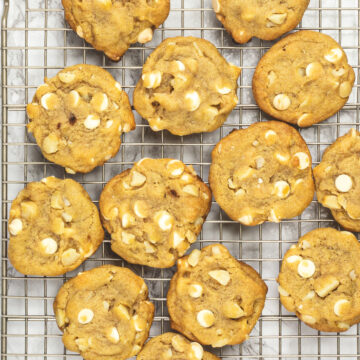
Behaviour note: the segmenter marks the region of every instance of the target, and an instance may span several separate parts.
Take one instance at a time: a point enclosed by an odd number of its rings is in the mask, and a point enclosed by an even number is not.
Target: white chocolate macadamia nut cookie
[[[62,339],[65,346],[69,351],[80,353],[85,360],[124,360],[137,355],[148,337],[154,314],[154,306],[148,299],[148,289],[143,279],[126,268],[109,265],[105,265],[79,274],[61,287],[54,302],[54,310],[57,324],[63,333]]]
[[[38,88],[31,103],[27,105],[27,113],[29,118],[28,131],[33,134],[46,159],[64,167],[67,172],[73,174],[77,172],[87,173],[117,154],[121,143],[121,134],[135,129],[135,123],[128,97],[121,87],[108,72],[99,67],[92,65],[81,64],[66,68],[50,79],[45,79],[45,83]]]
[[[191,342],[181,335],[174,333],[168,332],[151,339],[144,347],[137,357],[137,360],[184,360],[182,359],[191,360],[220,360],[218,357],[206,351],[204,351],[202,346],[196,342]]]
[[[337,222],[347,230],[360,232],[360,186],[359,182],[360,176],[360,133],[353,128],[345,135],[340,137],[331,145],[326,149],[319,165],[314,168],[314,173],[317,197],[319,202],[324,206],[330,209],[332,214]]]
[[[256,101],[261,109],[275,118],[302,127],[307,127],[320,122],[330,117],[341,109],[347,101],[352,90],[355,78],[354,71],[348,63],[346,54],[337,42],[329,36],[322,33],[311,31],[299,31],[284,38],[271,47],[258,63],[253,79],[253,93]]]
[[[196,174],[191,166],[187,166],[179,160],[167,159],[152,159],[146,158],[137,162],[132,169],[127,170],[111,179],[102,192],[100,199],[100,210],[104,226],[111,235],[111,249],[130,263],[140,264],[160,268],[165,268],[173,266],[178,258],[184,255],[186,251],[196,240],[211,206],[211,193],[208,187]]]
[[[206,40],[193,37],[176,37],[164,40],[147,59],[142,72],[142,76],[138,83],[134,92],[134,106],[137,112],[148,121],[152,130],[157,131],[165,129],[176,135],[188,135],[193,133],[208,132],[213,131],[222,125],[239,100],[236,95],[237,87],[237,80],[240,74],[241,69],[227,62],[221,55],[213,44]]]
[[[331,332],[339,332],[348,330],[353,325],[360,322],[360,265],[359,261],[360,253],[360,244],[352,233],[331,228],[321,228],[312,231],[301,237],[296,245],[292,246],[286,253],[282,262],[281,270],[278,279],[281,304],[290,312],[295,312],[296,316],[309,326],[320,331]]]
[[[244,43],[250,40],[254,36],[264,40],[273,40],[296,27],[299,23],[309,3],[309,0],[250,0],[212,0],[213,8],[219,21],[221,21],[224,26],[232,36],[235,41],[239,43]]]
[[[70,179],[61,180],[54,177],[47,177],[38,182],[29,183],[17,196],[12,203],[8,227],[10,236],[8,251],[9,259],[16,270],[26,275],[56,276],[75,269],[96,251],[104,239],[104,233],[101,223],[98,210],[83,187],[75,181]]]
[[[314,193],[314,186],[311,167],[312,162],[310,153],[305,142],[299,133],[292,127],[284,123],[275,121],[257,122],[246,129],[235,130],[221,140],[212,151],[212,163],[210,169],[209,182],[215,198],[220,207],[227,213],[230,218],[245,225],[253,226],[267,221],[278,222],[282,219],[298,216],[312,201]]]
[[[164,22],[168,16],[170,8],[170,0],[128,0],[124,1],[104,0],[62,0],[66,20],[79,37],[90,43],[96,49],[102,51],[113,61],[118,61],[131,45],[137,42],[142,43],[146,43],[152,40],[154,30]]]
[[[256,271],[245,263],[236,260],[223,245],[217,244],[205,247],[201,250],[193,250],[191,254],[178,260],[178,269],[171,281],[167,298],[167,302],[172,328],[180,332],[191,340],[214,347],[239,344],[246,340],[261,314],[264,305],[267,287]]]

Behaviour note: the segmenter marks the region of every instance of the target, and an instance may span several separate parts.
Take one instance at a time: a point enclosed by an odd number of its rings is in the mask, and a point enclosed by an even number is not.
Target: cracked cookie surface
[[[245,43],[255,36],[263,40],[273,40],[296,27],[299,23],[309,3],[309,0],[270,0],[265,1],[261,0],[213,0],[212,3],[217,18],[224,26],[236,42],[241,43]]]
[[[359,160],[360,162],[360,133],[352,128],[347,134],[339,138],[325,150],[319,165],[314,168],[314,176],[318,201],[324,206],[330,209],[333,216],[339,224],[348,230],[360,232],[360,184],[357,182],[360,177]]]
[[[174,333],[168,332],[151,339],[147,343],[137,357],[137,360],[208,360],[220,360],[218,357],[204,350],[200,344],[195,342],[191,342],[181,335]]]
[[[230,218],[243,224],[253,226],[267,221],[278,222],[282,219],[295,217],[303,212],[313,199],[314,189],[311,166],[311,156],[306,144],[298,131],[286,124],[275,121],[257,122],[245,129],[233,131],[216,145],[212,152],[212,163],[210,167],[209,182],[216,201]]]
[[[53,276],[63,274],[76,268],[95,252],[102,242],[104,237],[104,233],[101,223],[98,210],[85,190],[79,183],[70,179],[61,180],[54,177],[47,177],[38,182],[29,183],[17,196],[13,202],[10,211],[9,226],[10,240],[8,250],[9,259],[17,271],[27,275]]]
[[[348,100],[353,87],[355,77],[353,69],[348,63],[346,54],[337,42],[327,35],[312,31],[298,31],[277,42],[260,60],[255,71],[253,79],[253,93],[256,101],[261,109],[277,119],[303,127],[307,127],[320,122],[330,117],[342,108]]]
[[[28,131],[34,134],[35,139],[45,158],[63,167],[70,173],[80,172],[87,173],[117,154],[121,143],[121,133],[133,130],[136,126],[127,94],[121,90],[120,84],[114,80],[111,74],[99,67],[92,65],[80,64],[66,68],[50,79],[45,79],[45,83],[38,88],[32,102],[27,107],[27,113],[29,118]]]
[[[85,360],[124,360],[138,354],[148,337],[154,314],[154,306],[148,299],[148,289],[143,279],[126,268],[109,265],[105,265],[79,274],[61,287],[54,302],[54,310],[57,324],[63,333],[62,341],[68,350],[80,353]]]
[[[137,42],[142,43],[146,43],[152,40],[154,30],[162,24],[168,16],[170,9],[170,0],[77,0],[62,0],[63,5],[65,12],[65,17],[70,26],[79,36],[89,43],[96,49],[104,52],[112,61],[118,61],[131,45]]]
[[[237,80],[240,74],[240,68],[228,63],[221,55],[213,44],[203,39],[192,37],[177,37],[164,40],[147,59],[142,72],[142,76],[137,85],[134,94],[134,106],[138,113],[149,122],[150,127],[156,132],[165,129],[176,135],[188,135],[193,133],[208,132],[213,131],[223,124],[230,113],[238,102],[236,94],[237,88]]]
[[[309,326],[320,331],[333,332],[339,332],[348,330],[350,326],[360,321],[360,267],[359,263],[360,249],[360,244],[352,233],[345,231],[339,231],[332,228],[321,228],[311,231],[300,238],[298,243],[290,248],[285,254],[278,279],[280,298],[281,302],[288,311],[292,312]]]
[[[104,226],[111,235],[111,249],[130,263],[140,264],[160,268],[165,268],[173,266],[178,258],[184,254],[191,244],[195,242],[211,206],[211,193],[209,188],[196,174],[191,166],[187,166],[179,160],[169,159],[151,159],[145,158],[136,163],[133,168],[125,171],[111,179],[104,189],[100,197],[100,210]]]
[[[170,283],[170,287],[167,297],[167,302],[172,328],[180,332],[190,339],[205,345],[216,347],[238,344],[247,339],[262,312],[267,291],[267,287],[256,271],[245,263],[236,260],[223,245],[217,244],[205,247],[201,251],[196,249],[189,255],[178,260],[178,269]]]

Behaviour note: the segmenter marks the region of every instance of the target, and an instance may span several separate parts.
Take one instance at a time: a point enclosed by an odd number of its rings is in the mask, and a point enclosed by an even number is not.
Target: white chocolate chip
[[[316,279],[314,283],[314,287],[315,291],[320,297],[325,298],[327,295],[338,287],[340,283],[339,282],[334,276],[330,275],[325,275]]]
[[[87,129],[92,130],[96,128],[100,125],[100,118],[95,115],[88,115],[84,122],[84,125]]]
[[[337,324],[340,329],[344,329],[346,330],[350,328],[350,325],[346,323],[342,322],[340,322]]]
[[[342,316],[348,312],[350,308],[350,301],[346,299],[341,299],[337,301],[336,302],[334,305],[334,311],[335,315],[340,316]]]
[[[23,224],[21,220],[16,218],[17,219],[12,220],[12,221],[9,225],[9,231],[11,235],[15,236],[19,234],[22,230],[23,228]]]
[[[113,124],[113,120],[108,120],[106,123],[105,127],[108,128],[110,128]]]
[[[115,82],[114,84],[115,88],[116,88],[120,91],[122,91],[122,88],[119,82]]]
[[[231,92],[231,88],[225,87],[221,87],[223,88],[217,88],[217,92],[223,95],[229,94]]]
[[[167,169],[169,172],[171,177],[178,177],[182,175],[185,169],[185,166],[181,161],[177,160],[170,160],[167,165]]]
[[[197,237],[191,230],[187,230],[185,234],[185,236],[189,243],[191,243],[191,244],[195,242],[197,238]]]
[[[161,230],[166,231],[170,231],[173,225],[174,218],[173,217],[173,216],[166,211],[160,211],[156,213],[154,217],[154,221],[157,223]]]
[[[356,274],[355,270],[351,270],[349,273],[349,275],[351,279],[352,280],[356,280],[357,277]]]
[[[293,263],[300,262],[302,259],[302,257],[297,255],[292,255],[286,258],[286,262],[291,264]]]
[[[290,158],[291,157],[287,154],[285,154],[277,152],[275,154],[275,158],[282,164],[287,164]]]
[[[156,70],[151,72],[143,74],[142,77],[144,87],[150,89],[154,89],[160,86],[162,79],[162,72],[158,70]]]
[[[352,84],[348,81],[344,81],[346,82],[341,83],[339,89],[339,94],[341,98],[345,98],[349,97],[350,94],[352,90]]]
[[[268,221],[275,222],[275,223],[279,223],[280,221],[279,217],[276,215],[278,214],[276,214],[274,209],[271,209],[270,212],[268,219]]]
[[[243,317],[245,314],[244,310],[236,303],[231,301],[229,301],[224,304],[223,309],[224,315],[228,318],[233,319],[237,319]]]
[[[328,195],[324,197],[323,204],[326,207],[332,209],[341,209],[341,207],[338,201],[338,200],[337,196],[329,195]]]
[[[59,139],[58,138],[56,135],[56,134],[51,133],[51,134],[44,138],[43,143],[43,149],[46,153],[51,154],[56,153],[58,150]]]
[[[257,157],[259,158],[256,158],[255,162],[257,170],[258,169],[259,169],[263,167],[265,163],[265,159],[262,157]]]
[[[299,170],[303,170],[309,167],[310,165],[310,159],[308,155],[306,153],[302,152],[299,152],[294,155],[294,158],[297,158],[298,162],[297,167]]]
[[[173,245],[172,245],[175,250],[185,239],[185,237],[180,234],[176,231],[173,234]]]
[[[335,180],[335,186],[338,191],[345,193],[349,191],[352,187],[352,181],[351,177],[345,174],[342,174],[338,176],[337,177]]]
[[[198,263],[201,255],[201,251],[197,249],[194,249],[190,254],[188,258],[188,263],[193,267],[195,267]]]
[[[74,73],[70,72],[60,72],[58,75],[59,79],[64,83],[70,83],[74,81],[76,76],[75,75]]]
[[[185,94],[185,106],[188,111],[192,112],[198,109],[200,105],[201,101],[198,92],[194,91],[189,91],[189,92]]]
[[[222,338],[222,339],[216,341],[211,345],[213,348],[217,348],[222,347],[229,344],[230,340],[231,339],[226,338]]]
[[[267,130],[264,136],[267,143],[268,144],[270,145],[275,143],[277,139],[277,137],[278,137],[276,132],[272,130],[268,130],[268,132]]]
[[[239,218],[238,219],[239,222],[244,225],[249,225],[253,223],[253,217],[250,215],[245,215]]]
[[[186,69],[184,64],[182,64],[184,63],[178,60],[177,60],[175,61],[179,71],[185,71],[185,69]]]
[[[339,48],[334,48],[325,54],[324,58],[328,61],[332,63],[336,63],[343,57],[343,53],[341,49]]]
[[[219,13],[221,9],[221,7],[219,1],[220,0],[212,0],[212,5],[215,12],[215,13]]]
[[[317,319],[313,317],[314,316],[303,314],[302,313],[301,318],[304,322],[312,325],[316,323]]]
[[[184,186],[182,190],[186,193],[193,196],[198,197],[199,195],[199,191],[198,187],[192,184],[191,184]]]
[[[38,208],[35,202],[29,201],[25,201],[20,204],[21,208],[21,214],[23,218],[27,219],[31,219],[36,217],[38,213]]]
[[[143,185],[146,181],[146,176],[136,171],[132,171],[132,176],[130,184],[130,186],[135,187],[139,187]]]
[[[303,299],[303,301],[305,301],[313,299],[315,296],[315,291],[311,291],[307,293]]]
[[[135,240],[135,235],[124,231],[121,234],[121,238],[122,242],[128,245],[131,245]]]
[[[97,92],[92,98],[90,103],[91,103],[94,108],[97,112],[101,112],[105,111],[108,107],[109,103],[108,97],[105,93]]]
[[[112,343],[117,344],[119,342],[120,338],[118,331],[116,327],[111,327],[107,332],[107,337]]]
[[[154,253],[156,252],[156,248],[151,244],[147,241],[144,241],[145,251],[145,253],[150,254]]]
[[[114,306],[113,310],[116,316],[120,319],[125,318],[126,320],[130,320],[130,317],[129,312],[127,307],[121,304],[116,305],[118,306]]]
[[[125,213],[122,217],[122,226],[123,228],[127,228],[133,226],[135,222],[135,220],[134,216],[129,213]]]
[[[313,261],[306,259],[299,261],[299,263],[297,269],[298,274],[303,278],[310,278],[315,272],[316,268],[314,263],[313,262]]]
[[[75,342],[78,347],[79,351],[86,351],[89,347],[90,337],[89,339],[83,338],[77,338],[76,337]]]
[[[211,327],[214,323],[215,321],[215,317],[212,311],[208,310],[201,310],[201,311],[197,313],[197,321],[200,325],[201,326],[205,328]]]
[[[191,284],[188,291],[189,295],[194,298],[198,298],[202,295],[203,289],[203,287],[199,284]]]
[[[148,207],[145,201],[139,200],[137,200],[134,205],[134,212],[136,216],[143,219],[147,217],[148,215]]]
[[[291,101],[289,97],[285,94],[279,94],[275,96],[273,100],[273,105],[275,108],[276,109],[280,111],[283,111],[289,108],[291,104]]]
[[[81,324],[86,324],[92,321],[94,314],[92,310],[90,309],[84,308],[86,309],[82,309],[78,314],[78,322]]]
[[[202,347],[199,343],[195,342],[191,342],[190,345],[192,352],[193,355],[196,360],[202,360],[204,352]]]
[[[228,187],[231,189],[236,189],[236,187],[232,179],[233,178],[228,178]]]
[[[280,180],[282,181],[277,181],[274,185],[274,193],[279,197],[283,199],[288,197],[290,193],[290,186],[286,181]]]
[[[175,335],[171,340],[171,344],[174,349],[178,352],[183,353],[185,351],[184,344],[185,342],[183,338],[179,335]]]
[[[62,215],[63,220],[67,223],[71,222],[72,220],[72,216],[69,214],[65,212],[63,212]]]
[[[283,288],[279,285],[278,288],[279,293],[281,296],[285,296],[285,297],[289,296],[289,293]]]
[[[70,91],[69,95],[70,105],[73,107],[77,107],[79,103],[80,99],[80,96],[78,92],[74,90],[73,90],[71,91]]]
[[[138,332],[144,331],[146,326],[146,322],[140,317],[136,314],[137,315],[134,315],[132,319],[133,321],[135,330]]]
[[[224,270],[213,270],[208,273],[210,277],[211,277],[222,285],[226,286],[229,283],[230,279],[230,275],[228,271]]]
[[[58,192],[54,192],[51,197],[50,204],[51,208],[56,209],[63,209],[63,199],[60,193],[60,192],[56,191]]]
[[[312,79],[315,79],[321,76],[323,68],[321,64],[318,62],[314,62],[309,64],[308,64],[305,71],[306,75],[307,76]]]
[[[334,69],[331,71],[332,75],[336,76],[334,77],[339,77],[343,76],[346,72],[345,68],[342,67],[338,69]]]
[[[137,39],[139,43],[146,43],[152,40],[153,34],[153,32],[151,28],[147,28],[140,32]]]
[[[50,255],[54,254],[56,252],[58,247],[57,242],[53,239],[49,237],[44,239],[40,242],[41,246],[42,249],[45,254]]]
[[[287,16],[287,14],[285,13],[275,13],[270,15],[266,18],[268,19],[273,23],[279,25],[280,25],[284,23]]]
[[[61,261],[64,266],[69,266],[73,264],[79,259],[80,255],[81,254],[77,253],[75,249],[71,248],[65,251],[64,251],[61,257]]]
[[[299,117],[297,121],[297,125],[301,127],[311,125],[307,123],[307,121],[311,116],[311,114],[307,113],[302,114],[300,117]]]
[[[81,26],[79,24],[76,29],[76,32],[79,37],[83,38],[84,36],[83,30]]]
[[[274,71],[270,71],[268,74],[267,79],[268,77],[268,86],[270,86],[276,81],[277,77],[275,72]]]
[[[109,302],[105,301],[102,302],[104,310],[107,311],[109,310],[110,306]]]
[[[46,110],[52,110],[56,107],[58,100],[58,98],[56,94],[52,93],[45,93],[41,98],[41,103],[42,107]]]

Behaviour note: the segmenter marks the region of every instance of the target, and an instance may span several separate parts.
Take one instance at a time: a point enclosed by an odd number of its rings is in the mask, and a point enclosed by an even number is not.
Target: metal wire
[[[111,177],[129,167],[143,156],[178,158],[191,165],[206,182],[209,169],[211,150],[217,142],[234,128],[241,128],[255,122],[269,119],[258,108],[251,95],[251,77],[258,60],[272,44],[255,39],[242,46],[234,43],[215,17],[211,7],[211,0],[171,0],[171,13],[165,24],[155,32],[154,40],[145,46],[133,45],[118,63],[113,63],[79,39],[65,23],[60,0],[5,0],[2,24],[2,231],[1,359],[79,359],[78,355],[68,352],[62,345],[61,334],[56,325],[52,310],[52,302],[60,286],[77,273],[106,263],[127,266],[145,279],[149,287],[151,300],[157,305],[151,336],[170,330],[166,299],[169,281],[175,269],[155,269],[130,265],[111,252],[108,237],[94,256],[86,261],[78,270],[58,277],[44,278],[19,274],[12,267],[7,258],[7,219],[10,205],[16,195],[27,183],[51,175],[66,177],[64,171],[43,158],[34,140],[25,130],[26,119],[25,107],[32,97],[36,88],[46,76],[52,76],[64,67],[83,62],[99,65],[111,72],[131,96],[146,57],[165,38],[178,35],[191,35],[205,38],[213,42],[227,59],[243,68],[239,84],[239,104],[222,127],[213,133],[178,138],[166,132],[153,133],[145,121],[137,117],[137,130],[123,136],[123,144],[117,156],[106,164],[89,174],[71,176],[84,185],[96,203],[102,188]],[[249,340],[241,345],[211,351],[226,359],[359,359],[360,339],[359,325],[342,334],[320,333],[304,325],[292,314],[286,312],[279,302],[276,279],[284,252],[303,234],[317,227],[337,226],[328,212],[314,200],[307,210],[298,218],[286,220],[278,224],[267,223],[253,228],[243,227],[229,220],[214,201],[200,238],[194,246],[199,247],[216,242],[224,243],[233,255],[257,269],[269,287],[265,309]],[[339,41],[347,53],[358,78],[360,67],[360,0],[313,0],[299,28],[317,30],[329,34]],[[310,147],[314,165],[320,161],[322,151],[340,135],[359,125],[359,83],[356,83],[349,101],[343,109],[329,120],[300,131]]]

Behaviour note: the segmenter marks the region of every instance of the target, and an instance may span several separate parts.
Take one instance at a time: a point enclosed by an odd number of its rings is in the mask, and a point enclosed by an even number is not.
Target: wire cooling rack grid
[[[64,67],[84,62],[102,66],[113,74],[131,97],[145,59],[164,38],[179,35],[191,35],[205,38],[213,42],[227,59],[243,68],[239,84],[239,104],[220,129],[209,134],[175,137],[166,132],[153,133],[145,122],[136,114],[137,129],[125,135],[121,149],[116,157],[89,174],[71,176],[84,185],[96,203],[104,185],[111,177],[129,167],[142,157],[174,157],[194,166],[199,175],[207,182],[211,151],[214,145],[230,131],[268,118],[257,107],[252,96],[251,87],[252,74],[258,61],[272,43],[255,39],[242,46],[235,44],[216,19],[211,6],[211,0],[171,0],[171,13],[164,25],[156,31],[153,41],[145,46],[133,45],[118,63],[112,62],[83,42],[65,23],[60,0],[5,0],[2,24],[2,172],[2,304],[1,359],[79,359],[79,355],[65,351],[61,341],[61,334],[57,328],[52,309],[53,300],[60,286],[79,271],[110,263],[121,266],[125,263],[111,252],[108,236],[96,254],[77,270],[60,277],[45,278],[24,276],[13,269],[7,258],[7,218],[11,202],[19,191],[29,182],[51,175],[66,177],[63,169],[44,160],[33,138],[26,131],[25,105],[31,100],[37,86],[43,82],[44,76],[51,77]],[[227,246],[234,256],[245,261],[259,271],[269,288],[265,309],[250,338],[244,344],[213,351],[223,359],[358,359],[360,353],[359,326],[355,326],[342,335],[317,332],[304,325],[280,305],[275,281],[283,254],[300,236],[312,229],[322,226],[337,226],[327,211],[314,201],[300,217],[273,224],[268,223],[255,227],[243,227],[229,220],[214,201],[196,248],[220,241]],[[360,0],[312,0],[300,27],[324,32],[338,40],[344,48],[357,75],[359,71],[359,38]],[[359,90],[357,82],[348,103],[344,109],[327,121],[300,131],[312,151],[314,164],[318,163],[324,148],[351,128],[359,125]],[[166,301],[168,286],[174,269],[162,270],[124,264],[146,279],[156,310],[155,318],[151,331],[151,336],[170,330]]]

